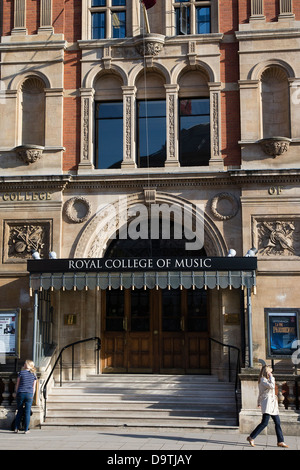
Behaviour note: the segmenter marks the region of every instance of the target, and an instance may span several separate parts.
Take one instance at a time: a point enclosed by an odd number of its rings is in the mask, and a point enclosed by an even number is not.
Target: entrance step
[[[101,427],[172,428],[198,429],[210,427],[236,428],[236,409],[234,389],[234,384],[221,382],[215,376],[207,376],[187,375],[183,376],[167,375],[105,374],[101,375],[89,375],[85,381],[65,381],[61,386],[56,386],[48,393],[47,404],[47,416],[43,426],[88,427],[93,426]]]

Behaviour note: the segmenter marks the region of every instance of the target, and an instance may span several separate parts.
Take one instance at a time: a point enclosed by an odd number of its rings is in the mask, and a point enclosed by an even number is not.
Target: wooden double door
[[[154,373],[209,373],[209,325],[207,291],[203,290],[184,289],[172,290],[120,290],[106,290],[103,295],[102,308],[102,344],[101,359],[103,372]]]

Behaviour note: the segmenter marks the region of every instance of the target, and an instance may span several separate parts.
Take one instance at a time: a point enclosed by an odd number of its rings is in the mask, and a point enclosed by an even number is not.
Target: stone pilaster
[[[134,133],[135,127],[135,98],[136,88],[133,86],[122,86],[123,94],[123,134],[124,138],[123,147],[123,157],[122,168],[136,168],[136,153]]]
[[[81,96],[81,143],[80,162],[78,168],[78,173],[84,172],[86,170],[91,171],[89,170],[94,169],[93,159],[94,153],[92,137],[93,119],[93,110],[94,90],[91,88],[80,88]]]
[[[165,164],[166,167],[176,167],[180,166],[179,161],[178,143],[178,139],[176,138],[178,126],[178,84],[174,85],[165,85],[166,91],[166,117],[167,127],[166,144],[167,152]]]
[[[25,35],[27,34],[26,25],[26,0],[14,0],[14,27],[11,34],[14,35]]]

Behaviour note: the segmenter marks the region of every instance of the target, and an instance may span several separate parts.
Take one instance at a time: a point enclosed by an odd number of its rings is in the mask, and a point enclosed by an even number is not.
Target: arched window
[[[22,144],[45,145],[45,86],[43,81],[39,77],[31,76],[24,81],[21,88],[21,105],[22,119],[21,138]]]
[[[156,73],[152,73],[143,74],[138,78],[136,86],[137,90],[137,163],[138,167],[163,167],[166,159],[166,103],[164,81],[163,77]]]
[[[210,106],[209,91],[207,83],[207,79],[201,71],[189,71],[180,77],[179,84],[179,158],[181,166],[204,166],[209,164],[210,156]]]
[[[284,69],[278,66],[270,66],[262,73],[261,80],[261,95],[262,117],[262,137],[266,138],[278,136],[290,138],[290,113],[289,90],[289,86],[287,74]]]
[[[95,84],[95,125],[96,129],[95,136],[96,141],[95,162],[95,168],[101,169],[116,168],[121,168],[123,156],[123,108],[122,81],[119,76],[112,74],[106,74],[99,77]]]

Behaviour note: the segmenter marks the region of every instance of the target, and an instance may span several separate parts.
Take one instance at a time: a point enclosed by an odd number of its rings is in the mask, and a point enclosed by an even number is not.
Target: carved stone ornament
[[[261,220],[257,222],[257,243],[259,254],[266,256],[299,256],[300,252],[300,246],[299,233],[300,223],[299,219],[294,219],[289,219]]]
[[[150,33],[145,35],[140,35],[135,38],[135,46],[138,52],[142,56],[157,56],[164,46],[165,36],[153,33]]]
[[[28,165],[32,163],[34,163],[41,158],[43,153],[44,147],[42,146],[28,144],[24,144],[15,148],[17,154],[22,161]]]
[[[268,155],[273,157],[274,158],[287,152],[288,151],[291,140],[291,139],[284,137],[277,136],[273,137],[267,138],[258,141],[262,148],[264,152]]]
[[[51,244],[51,221],[18,221],[14,222],[10,221],[5,221],[5,231],[4,254],[4,262],[24,262],[26,259],[31,258],[32,251],[38,251],[41,257],[46,257],[49,252]]]
[[[90,203],[86,198],[78,196],[79,197],[74,197],[70,199],[65,203],[64,210],[65,215],[70,222],[77,223],[81,223],[85,221],[90,217],[91,211],[91,207]]]
[[[232,195],[230,193],[224,192],[225,193],[220,193],[213,198],[211,202],[211,210],[215,217],[220,220],[227,220],[233,218],[237,213],[239,209],[239,204],[236,198]],[[225,213],[221,213],[220,210],[219,206],[222,201],[229,202],[229,209],[226,208],[226,209]]]

